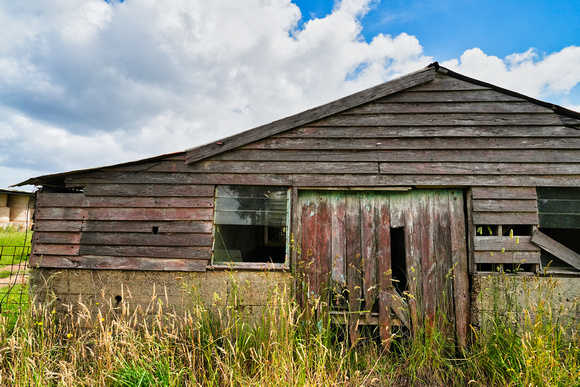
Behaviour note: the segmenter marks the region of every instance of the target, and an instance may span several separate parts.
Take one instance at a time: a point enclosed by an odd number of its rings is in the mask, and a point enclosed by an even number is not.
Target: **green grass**
[[[8,332],[12,331],[16,325],[20,315],[27,313],[29,305],[28,285],[14,285],[12,286],[8,286],[0,287],[0,318],[3,318],[4,329]]]
[[[0,279],[9,277],[13,274],[13,270],[8,270],[4,269],[5,266],[19,263],[28,260],[27,253],[31,243],[32,232],[23,232],[9,227],[0,229]],[[5,286],[0,288],[0,313],[5,319],[5,328],[9,330],[15,326],[17,317],[21,313],[25,312],[28,307],[28,285],[14,285],[12,286]]]
[[[28,312],[18,317],[12,330],[7,329],[4,321],[0,321],[0,377],[3,385],[26,386],[62,385],[89,386],[184,386],[188,385],[219,386],[451,386],[574,386],[580,379],[580,356],[578,331],[556,317],[548,288],[526,305],[517,306],[518,317],[500,310],[488,320],[488,325],[475,334],[468,350],[461,356],[449,348],[447,339],[435,327],[421,331],[414,337],[395,337],[389,352],[372,340],[365,340],[352,348],[337,336],[337,326],[312,318],[313,310],[301,310],[292,299],[288,288],[273,288],[269,303],[271,307],[262,315],[259,326],[251,326],[245,313],[231,305],[219,309],[199,304],[180,314],[171,312],[157,299],[151,300],[156,312],[145,317],[125,304],[121,315],[108,305],[100,305],[97,314],[95,306],[79,302],[76,310],[64,307],[56,311],[52,301],[39,308],[33,304]]]
[[[6,228],[0,230],[0,247],[2,251],[2,255],[0,257],[0,267],[3,265],[17,264],[17,263],[28,260],[27,252],[31,244],[32,233],[31,231],[27,232],[19,231],[10,227]]]

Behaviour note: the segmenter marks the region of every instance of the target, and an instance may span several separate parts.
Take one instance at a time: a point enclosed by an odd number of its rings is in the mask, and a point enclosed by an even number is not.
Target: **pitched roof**
[[[96,167],[94,168],[84,169],[46,175],[30,178],[25,181],[15,184],[9,187],[15,187],[27,185],[42,185],[59,187],[64,186],[64,180],[67,176],[76,174],[92,172],[110,168],[125,167],[145,163],[159,161],[166,158],[184,154],[185,152],[181,151],[181,152],[170,153],[143,159],[113,165]]]
[[[323,105],[225,138],[218,141],[189,149],[184,152],[180,152],[109,166],[67,172],[36,177],[14,185],[21,186],[30,184],[59,186],[64,185],[64,178],[70,175],[91,172],[116,167],[122,167],[155,161],[185,153],[187,165],[259,140],[333,115],[369,102],[434,80],[438,73],[443,74],[467,82],[492,89],[496,91],[522,99],[538,105],[552,109],[560,118],[563,125],[580,129],[580,113],[509,90],[501,87],[468,77],[445,68],[434,62],[423,69]]]
[[[235,148],[285,131],[332,115],[379,98],[434,80],[437,70],[433,64],[425,68],[399,78],[359,92],[326,104],[271,123],[254,128],[221,140],[187,150],[186,157],[186,165]]]
[[[552,109],[557,114],[561,116],[563,125],[571,126],[580,129],[580,113],[546,102],[491,84],[468,77],[445,68],[434,62],[423,69],[415,72],[329,103],[277,121],[248,130],[221,140],[186,150],[186,165],[250,143],[329,116],[371,101],[433,80],[438,72],[473,84],[490,88],[499,92],[523,99],[538,105]]]

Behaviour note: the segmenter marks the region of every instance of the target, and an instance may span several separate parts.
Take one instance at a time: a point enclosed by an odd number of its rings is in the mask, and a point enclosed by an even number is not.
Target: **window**
[[[289,203],[290,189],[283,187],[249,186],[230,186],[222,185],[216,187],[216,195],[214,219],[214,235],[213,260],[214,264],[247,263],[270,263],[285,264],[288,253]]]
[[[580,255],[580,239],[578,238],[580,227],[580,188],[542,187],[537,187],[537,193],[538,197],[539,231],[550,239],[543,238],[549,243],[541,245],[542,249],[542,263],[544,267],[550,262],[550,268],[555,269],[567,269],[580,270],[578,263]]]

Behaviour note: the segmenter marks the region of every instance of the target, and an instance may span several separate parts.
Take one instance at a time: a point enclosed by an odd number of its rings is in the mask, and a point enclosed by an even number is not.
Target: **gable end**
[[[332,115],[371,101],[433,80],[436,75],[436,67],[430,66],[411,74],[382,84],[310,110],[249,130],[237,135],[231,136],[217,142],[188,150],[186,154],[186,165],[215,155],[285,131]]]

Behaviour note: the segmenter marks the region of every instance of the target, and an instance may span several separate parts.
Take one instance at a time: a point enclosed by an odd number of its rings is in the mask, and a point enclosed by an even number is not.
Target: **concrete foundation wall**
[[[493,321],[499,317],[515,326],[517,323],[521,327],[540,316],[544,322],[550,322],[566,328],[569,333],[578,328],[580,323],[580,277],[569,277],[494,275],[492,276],[474,276],[472,282],[472,289],[471,293],[472,301],[472,325],[479,330],[493,326]]]
[[[264,310],[270,306],[269,297],[276,287],[282,288],[284,284],[290,284],[291,278],[289,273],[278,271],[273,272],[253,271],[163,272],[141,271],[31,269],[31,293],[37,303],[50,305],[52,309],[64,313],[70,308],[77,310],[86,306],[91,312],[122,308],[131,313],[139,307],[144,315],[156,313],[161,303],[164,311],[180,313],[197,305],[226,309],[229,306],[243,311],[251,319],[259,318]]]
[[[238,271],[172,272],[98,270],[79,270],[31,269],[31,292],[37,303],[50,304],[52,309],[63,312],[85,306],[92,312],[122,308],[130,312],[140,308],[144,315],[156,313],[160,303],[165,311],[180,313],[197,305],[224,310],[232,307],[242,311],[252,320],[259,319],[264,311],[276,301],[271,299],[275,288],[281,289],[286,284],[290,286],[292,278],[288,272]],[[493,275],[493,276],[472,276],[471,305],[471,324],[477,331],[492,326],[497,316],[516,325],[524,326],[527,317],[533,319],[540,313],[545,321],[549,319],[570,331],[580,326],[580,277],[548,277]]]

